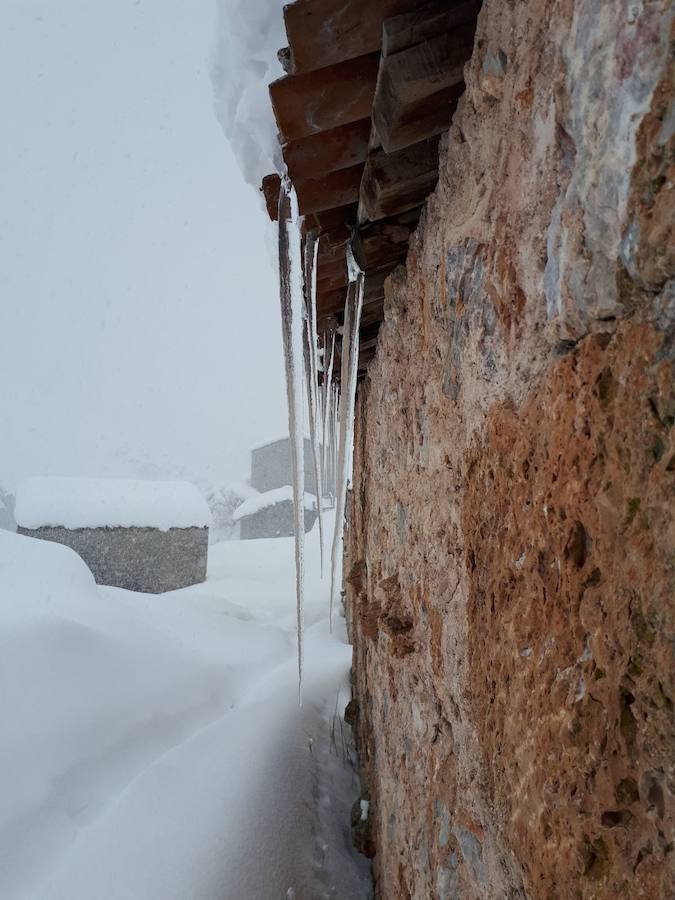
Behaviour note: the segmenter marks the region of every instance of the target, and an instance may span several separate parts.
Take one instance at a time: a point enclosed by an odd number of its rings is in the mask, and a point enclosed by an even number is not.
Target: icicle
[[[337,417],[338,391],[336,383],[331,383],[328,405],[328,434],[327,438],[328,446],[327,469],[327,476],[333,508],[335,504],[336,486],[335,482],[337,459]]]
[[[334,383],[333,388],[332,425],[332,473],[333,495],[333,506],[335,506],[337,491],[337,469],[338,449],[339,427],[338,419],[339,413],[339,386]]]
[[[321,576],[323,576],[324,555],[324,540],[322,506],[322,485],[321,464],[318,437],[320,411],[317,397],[318,385],[318,344],[316,306],[317,263],[318,253],[318,237],[316,231],[309,231],[305,238],[304,275],[306,314],[306,340],[305,345],[306,375],[308,388],[310,437],[315,473],[315,489],[319,530]]]
[[[332,621],[338,582],[338,571],[342,561],[343,531],[347,488],[351,470],[355,400],[358,371],[359,333],[364,287],[364,275],[354,258],[351,246],[347,246],[347,262],[349,281],[345,310],[342,344],[339,426],[339,445],[336,480],[336,516],[332,547],[331,564],[330,625],[332,631]]]
[[[284,176],[281,183],[278,212],[279,232],[279,259],[281,312],[293,480],[296,581],[298,684],[299,699],[301,703],[304,650],[303,645],[304,612],[303,607],[304,575],[304,502],[303,365],[303,270],[301,262],[300,229],[297,200],[294,189],[288,177]]]
[[[330,493],[334,497],[334,490],[329,487],[329,476],[334,470],[331,466],[331,447],[328,443],[331,437],[330,424],[330,418],[332,414],[332,390],[333,386],[332,379],[335,349],[335,331],[331,335],[331,347],[327,369],[325,365],[325,355],[327,351],[327,335],[324,335],[324,373],[321,396],[322,404],[322,457],[321,461],[322,473],[322,490],[324,494]]]

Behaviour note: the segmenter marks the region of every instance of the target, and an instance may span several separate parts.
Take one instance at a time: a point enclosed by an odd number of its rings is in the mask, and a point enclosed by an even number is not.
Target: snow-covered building
[[[262,493],[286,486],[292,483],[292,469],[291,444],[288,435],[260,443],[251,449],[251,486],[256,490]],[[304,437],[304,471],[305,491],[312,494],[316,493],[315,473],[310,438]]]
[[[259,494],[248,499],[238,507],[233,516],[234,521],[240,524],[240,539],[252,539],[276,537],[288,537],[294,535],[294,521],[293,492],[290,484]],[[306,532],[312,529],[318,515],[316,497],[308,493],[304,493],[304,526]]]
[[[22,482],[17,492],[15,513],[19,534],[63,544],[75,550],[90,568],[97,583],[150,593],[164,592],[204,581],[206,577],[209,527],[211,516],[208,506],[195,486],[186,482],[147,481],[35,477]]]

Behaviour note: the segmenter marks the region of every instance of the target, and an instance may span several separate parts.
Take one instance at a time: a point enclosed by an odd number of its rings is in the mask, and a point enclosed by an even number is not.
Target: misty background
[[[11,491],[23,476],[48,474],[124,477],[184,477],[196,481],[235,480],[248,472],[250,445],[287,430],[276,275],[268,223],[256,191],[244,181],[215,114],[212,78],[218,25],[215,0],[58,0],[0,0],[0,108],[3,124],[0,161],[0,486]],[[227,72],[219,69],[217,81],[232,89]],[[266,91],[266,73],[260,69],[260,89]]]

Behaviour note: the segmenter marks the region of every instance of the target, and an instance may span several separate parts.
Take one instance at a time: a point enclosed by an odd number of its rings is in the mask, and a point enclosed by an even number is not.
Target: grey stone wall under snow
[[[69,546],[81,557],[91,570],[97,583],[148,593],[160,593],[202,582],[206,579],[208,547],[208,527],[172,528],[166,531],[147,527],[82,528],[44,527],[30,529],[19,526],[18,530],[20,534]]]
[[[294,517],[293,504],[291,500],[285,500],[263,508],[250,515],[240,518],[240,539],[252,539],[276,537],[288,537],[294,535]],[[305,532],[311,530],[317,517],[317,511],[305,509],[304,518]]]

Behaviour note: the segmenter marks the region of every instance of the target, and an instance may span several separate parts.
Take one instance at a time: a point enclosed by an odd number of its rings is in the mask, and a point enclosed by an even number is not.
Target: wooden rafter
[[[342,321],[347,285],[345,246],[350,242],[366,277],[361,334],[360,367],[372,357],[384,311],[385,280],[406,258],[409,238],[427,196],[437,183],[439,136],[448,126],[464,88],[462,72],[471,53],[480,0],[298,0],[283,8],[289,46],[279,53],[287,75],[270,85],[270,95],[277,122],[284,161],[297,192],[300,213],[304,216],[303,234],[310,230],[318,231],[317,306],[319,333],[335,328]],[[270,217],[275,218],[279,186],[279,176],[269,176],[262,185]]]

